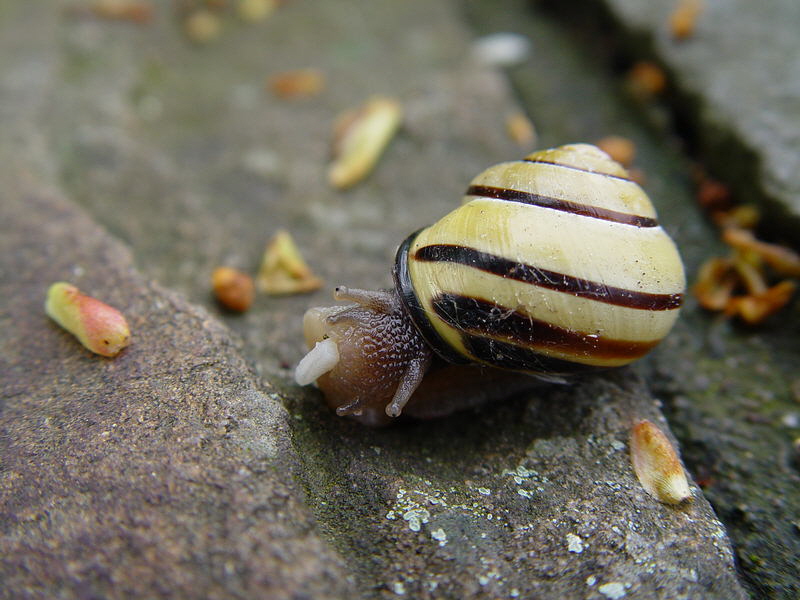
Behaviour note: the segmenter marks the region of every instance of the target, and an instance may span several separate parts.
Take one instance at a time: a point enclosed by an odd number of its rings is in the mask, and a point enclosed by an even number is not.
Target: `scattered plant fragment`
[[[292,294],[309,292],[318,289],[323,285],[323,281],[313,273],[302,257],[293,239],[287,231],[282,230],[277,232],[266,248],[256,280],[256,285],[260,291],[274,295]]]
[[[506,129],[509,136],[519,147],[527,149],[533,148],[536,144],[537,136],[534,124],[524,113],[517,111],[507,116],[506,121]]]
[[[636,146],[630,139],[616,135],[609,135],[596,142],[596,146],[605,152],[613,159],[625,167],[630,167],[633,163],[636,153]]]
[[[666,90],[667,84],[667,78],[662,68],[650,61],[641,61],[634,64],[628,72],[626,78],[626,86],[632,95],[643,101],[649,100],[661,94]]]
[[[268,88],[278,97],[284,99],[295,99],[312,97],[318,94],[324,89],[325,83],[324,75],[320,70],[312,68],[306,68],[279,73],[269,78],[268,83]]]
[[[184,29],[187,36],[191,41],[200,44],[210,43],[219,37],[221,30],[221,21],[219,16],[210,10],[206,9],[200,9],[190,13],[186,18],[184,22]]]
[[[669,18],[669,25],[670,31],[674,39],[679,40],[684,40],[690,37],[694,34],[696,23],[704,8],[702,0],[679,0]]]
[[[334,126],[333,154],[334,159],[328,170],[328,181],[335,189],[343,189],[351,187],[366,177],[371,171],[400,125],[402,118],[402,108],[396,100],[385,97],[373,97],[358,109],[345,112],[337,120]]]
[[[150,23],[153,18],[154,10],[151,3],[140,0],[96,0],[88,7],[92,14],[98,17],[111,20],[127,21],[138,24],[144,25]]]
[[[108,357],[114,357],[130,343],[130,331],[125,317],[116,309],[90,296],[83,294],[77,287],[65,282],[58,282],[51,285],[48,290],[45,306],[46,314],[77,338],[90,351]]]
[[[750,232],[744,229],[729,227],[723,231],[723,239],[726,243],[740,251],[753,254],[773,268],[779,274],[790,277],[800,277],[800,255],[790,249],[780,245],[767,243],[759,240]]]
[[[724,184],[709,178],[699,169],[695,174],[697,182],[697,198],[699,203],[709,214],[714,223],[721,228],[723,241],[733,249],[727,258],[713,257],[701,266],[693,291],[701,306],[709,310],[721,312],[730,317],[736,317],[751,325],[759,324],[786,306],[791,300],[797,287],[797,283],[790,278],[800,278],[800,255],[787,247],[758,240],[751,230],[758,224],[760,217],[758,209],[751,205],[734,205],[730,189]],[[787,278],[775,283],[776,276]]]
[[[640,482],[646,491],[662,503],[671,504],[679,504],[692,496],[685,473],[675,450],[668,438],[656,425],[649,421],[643,419],[632,428],[630,440],[630,449],[633,468]]]
[[[243,20],[249,22],[256,22],[264,20],[270,16],[278,6],[278,0],[239,0],[237,10],[239,17]]]
[[[255,288],[253,280],[249,275],[231,267],[221,266],[214,270],[211,277],[212,287],[216,298],[220,305],[229,310],[236,312],[246,312],[252,304],[255,294]]]

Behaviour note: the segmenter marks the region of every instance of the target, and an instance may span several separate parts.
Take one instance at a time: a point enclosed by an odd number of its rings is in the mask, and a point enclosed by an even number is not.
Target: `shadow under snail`
[[[434,224],[407,237],[398,250],[393,271],[395,289],[381,292],[337,287],[333,298],[356,305],[310,308],[304,316],[304,334],[310,350],[297,366],[295,379],[302,386],[316,381],[330,406],[340,415],[349,415],[369,425],[382,425],[403,413],[426,418],[482,402],[502,389],[505,393],[530,387],[533,378],[563,383],[568,376],[594,370],[625,365],[645,355],[667,335],[678,315],[685,287],[684,269],[674,242],[660,226],[652,202],[621,165],[593,145],[575,144],[536,152],[523,159],[494,165],[471,181],[461,206]]]

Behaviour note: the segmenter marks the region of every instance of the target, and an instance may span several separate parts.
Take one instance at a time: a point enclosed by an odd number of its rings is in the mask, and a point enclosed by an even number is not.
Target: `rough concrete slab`
[[[667,428],[656,400],[641,376],[631,369],[434,421],[377,432],[335,417],[322,406],[317,393],[292,386],[287,368],[300,356],[299,316],[307,305],[327,301],[328,291],[307,298],[261,299],[243,318],[224,317],[226,325],[242,333],[243,346],[234,348],[216,319],[127,270],[133,290],[107,300],[131,307],[145,336],[140,350],[154,348],[133,387],[118,386],[109,376],[90,387],[84,374],[97,366],[79,348],[44,394],[57,398],[62,427],[19,456],[33,426],[20,418],[45,401],[35,393],[37,363],[14,342],[3,348],[11,373],[4,377],[5,452],[31,475],[9,481],[2,508],[15,515],[7,542],[19,550],[15,559],[35,563],[40,554],[27,550],[28,535],[48,548],[57,573],[73,564],[63,557],[80,556],[65,597],[108,592],[111,557],[120,557],[117,578],[129,564],[142,587],[163,577],[169,588],[147,588],[153,596],[192,592],[202,585],[219,594],[279,590],[265,574],[285,560],[302,559],[278,579],[286,588],[317,597],[313,573],[330,596],[350,596],[354,584],[362,597],[680,597],[743,598],[724,531],[696,486],[692,504],[676,509],[655,503],[636,483],[626,453],[627,431],[635,418],[649,418]],[[292,2],[262,27],[231,26],[216,46],[197,48],[185,43],[168,17],[144,28],[65,18],[33,3],[7,3],[4,66],[12,66],[0,89],[16,91],[14,134],[21,152],[5,148],[2,155],[48,177],[129,247],[139,270],[212,309],[206,286],[211,267],[226,261],[254,269],[265,240],[280,226],[290,226],[313,265],[330,281],[370,287],[387,286],[393,249],[407,233],[453,209],[468,178],[489,164],[520,154],[502,132],[506,114],[516,108],[502,75],[468,61],[469,33],[459,18],[458,3],[407,2],[350,6]],[[35,334],[51,353],[72,350],[72,340],[47,321],[32,298],[76,259],[52,242],[44,258],[58,265],[58,273],[35,267],[42,241],[65,236],[75,245],[99,243],[65,200],[35,202],[28,213],[16,201],[3,222],[12,233],[2,243],[28,251],[2,253],[10,274],[26,271],[25,301],[7,316],[15,341]],[[323,184],[331,120],[375,91],[398,96],[408,110],[406,125],[372,178],[348,194],[335,194]],[[73,529],[30,532],[18,516],[36,475],[53,469],[68,455],[59,497],[45,489],[40,503],[64,497],[76,516],[88,507],[134,504],[149,472],[140,464],[158,461],[172,487],[160,491],[162,521],[178,521],[163,534],[164,544],[136,520],[86,525],[76,537]],[[326,95],[308,102],[288,105],[261,93],[262,80],[270,72],[309,64],[331,73]],[[131,444],[139,478],[130,484],[120,450],[108,458],[90,442],[107,429],[119,447],[152,434],[121,424],[91,393],[109,399],[120,414],[155,415],[159,439],[170,451],[153,456],[148,445]],[[283,424],[288,424],[300,468],[277,473],[271,448],[256,449],[267,466],[250,476],[261,483],[241,484],[240,467],[261,426],[275,434],[278,461],[293,461]],[[556,115],[556,129],[543,134],[554,143],[590,138],[582,119],[598,122],[585,107],[573,115]],[[703,229],[678,211],[664,219],[701,245]],[[139,552],[147,544],[192,551],[189,561]],[[83,559],[83,539],[122,551]],[[108,280],[99,259],[87,257],[82,277]],[[273,413],[271,389],[278,390],[291,419]],[[271,504],[254,516],[247,509],[276,496],[286,503],[285,511]],[[116,466],[110,487],[93,488],[95,477]],[[198,346],[164,346],[183,336],[205,338]],[[152,295],[171,299],[145,321]],[[270,384],[255,385],[247,366],[251,360]],[[2,179],[15,182],[22,172],[5,165]],[[177,351],[178,372],[163,368],[168,355]],[[167,380],[163,387],[148,386],[152,372]],[[76,421],[70,414],[91,411],[92,422]],[[3,275],[10,295],[23,285]],[[255,419],[261,410],[274,417],[260,426]],[[192,493],[198,479],[210,492]],[[261,565],[261,551],[278,555]],[[56,205],[63,218],[45,218]],[[302,512],[306,497],[315,520]],[[140,545],[125,542],[141,532]],[[272,491],[281,482],[286,495]]]

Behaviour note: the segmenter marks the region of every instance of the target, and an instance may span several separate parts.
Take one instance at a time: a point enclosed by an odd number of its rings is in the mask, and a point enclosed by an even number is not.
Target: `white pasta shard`
[[[315,381],[321,376],[333,369],[339,361],[339,354],[336,342],[332,338],[328,338],[314,344],[315,345],[298,364],[295,371],[295,381],[300,385],[308,385]]]

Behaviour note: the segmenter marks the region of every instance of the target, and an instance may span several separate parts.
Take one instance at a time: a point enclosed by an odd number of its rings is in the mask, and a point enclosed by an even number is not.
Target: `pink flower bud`
[[[113,357],[130,343],[130,331],[125,318],[118,310],[94,298],[81,293],[75,286],[65,282],[58,282],[51,285],[48,291],[45,307],[46,313],[61,326],[75,336],[90,351],[104,356]]]

